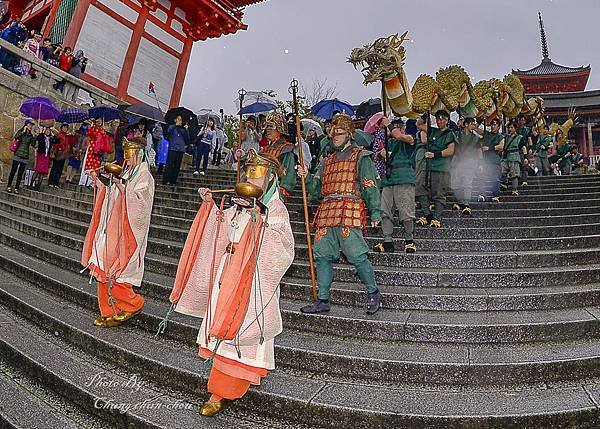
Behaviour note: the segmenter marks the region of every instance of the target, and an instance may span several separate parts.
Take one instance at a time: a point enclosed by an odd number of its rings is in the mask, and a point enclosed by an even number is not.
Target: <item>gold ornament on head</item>
[[[355,127],[351,117],[342,113],[335,116],[332,120],[332,133],[335,133],[335,129],[342,129],[346,131],[351,137],[355,131]]]
[[[144,150],[145,146],[145,140],[137,138],[130,139],[124,138],[122,143],[123,147],[124,155],[125,159],[129,159],[136,155],[138,150]]]
[[[261,153],[257,153],[254,149],[250,149],[245,157],[241,161],[247,178],[258,178],[266,176],[269,170],[278,175],[282,175],[281,166],[278,160],[274,157],[270,155]]]
[[[288,128],[283,116],[279,113],[275,112],[271,112],[267,114],[265,120],[265,124],[267,129],[274,129],[279,132],[283,135],[287,135],[288,131]]]

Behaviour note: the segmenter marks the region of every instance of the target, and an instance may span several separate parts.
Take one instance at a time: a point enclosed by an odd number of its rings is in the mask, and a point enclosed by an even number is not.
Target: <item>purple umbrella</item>
[[[23,102],[20,108],[20,112],[25,116],[33,119],[42,120],[56,120],[60,114],[60,110],[54,105],[52,101],[44,97],[34,97]]]
[[[76,108],[68,108],[60,113],[57,120],[62,123],[67,123],[71,124],[76,123],[81,123],[89,118],[88,112],[80,110]]]

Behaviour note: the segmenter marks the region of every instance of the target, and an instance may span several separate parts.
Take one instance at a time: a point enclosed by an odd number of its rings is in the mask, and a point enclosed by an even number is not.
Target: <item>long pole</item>
[[[239,97],[239,122],[238,145],[238,149],[241,149],[242,143],[242,135],[243,117],[242,113],[243,105],[244,98],[247,92],[243,88],[238,91]],[[240,183],[240,174],[241,164],[240,160],[236,158],[237,168],[236,183]],[[234,154],[238,151],[235,149]]]
[[[389,134],[388,129],[386,126],[385,129],[384,145],[385,151],[385,169],[386,167],[385,174],[388,180],[391,176],[391,171],[389,163],[390,162],[389,143]],[[385,88],[385,81],[383,77],[381,81],[382,85],[381,99],[382,103],[382,110],[385,117],[387,118],[387,96]]]
[[[316,301],[318,295],[317,294],[316,277],[314,264],[310,225],[307,199],[306,180],[305,176],[301,176],[302,194],[303,199],[304,219],[306,231],[308,250],[308,257],[310,269],[312,290],[313,297]],[[298,147],[299,161],[306,171],[308,171],[308,167],[304,164],[303,151],[301,136],[301,127],[297,94],[299,84],[297,80],[293,79],[290,84],[290,88],[293,98],[294,109],[296,128],[296,140]]]

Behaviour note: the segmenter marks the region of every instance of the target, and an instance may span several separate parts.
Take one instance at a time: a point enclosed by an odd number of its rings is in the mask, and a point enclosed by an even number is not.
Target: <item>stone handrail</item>
[[[58,81],[64,80],[74,85],[80,90],[88,93],[95,104],[102,104],[114,106],[126,103],[124,101],[104,91],[85,81],[67,73],[57,67],[45,62],[31,54],[9,43],[0,38],[0,48],[12,54],[20,59],[24,60],[32,64],[32,69],[36,71],[37,79],[30,79],[30,84],[35,86],[39,90],[39,94],[32,95],[42,95],[50,93],[55,98],[60,99],[69,104],[74,104],[65,100],[60,92],[53,90],[52,85]]]

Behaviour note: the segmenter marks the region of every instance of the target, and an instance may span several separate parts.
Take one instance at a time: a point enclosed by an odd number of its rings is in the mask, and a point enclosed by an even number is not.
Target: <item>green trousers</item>
[[[318,292],[318,298],[322,300],[329,300],[330,290],[333,279],[333,263],[340,258],[340,251],[344,254],[349,263],[354,266],[368,293],[373,293],[378,290],[372,265],[367,256],[369,249],[364,239],[361,228],[349,228],[347,237],[342,236],[343,227],[329,227],[317,230],[314,245],[314,257],[316,269]]]

